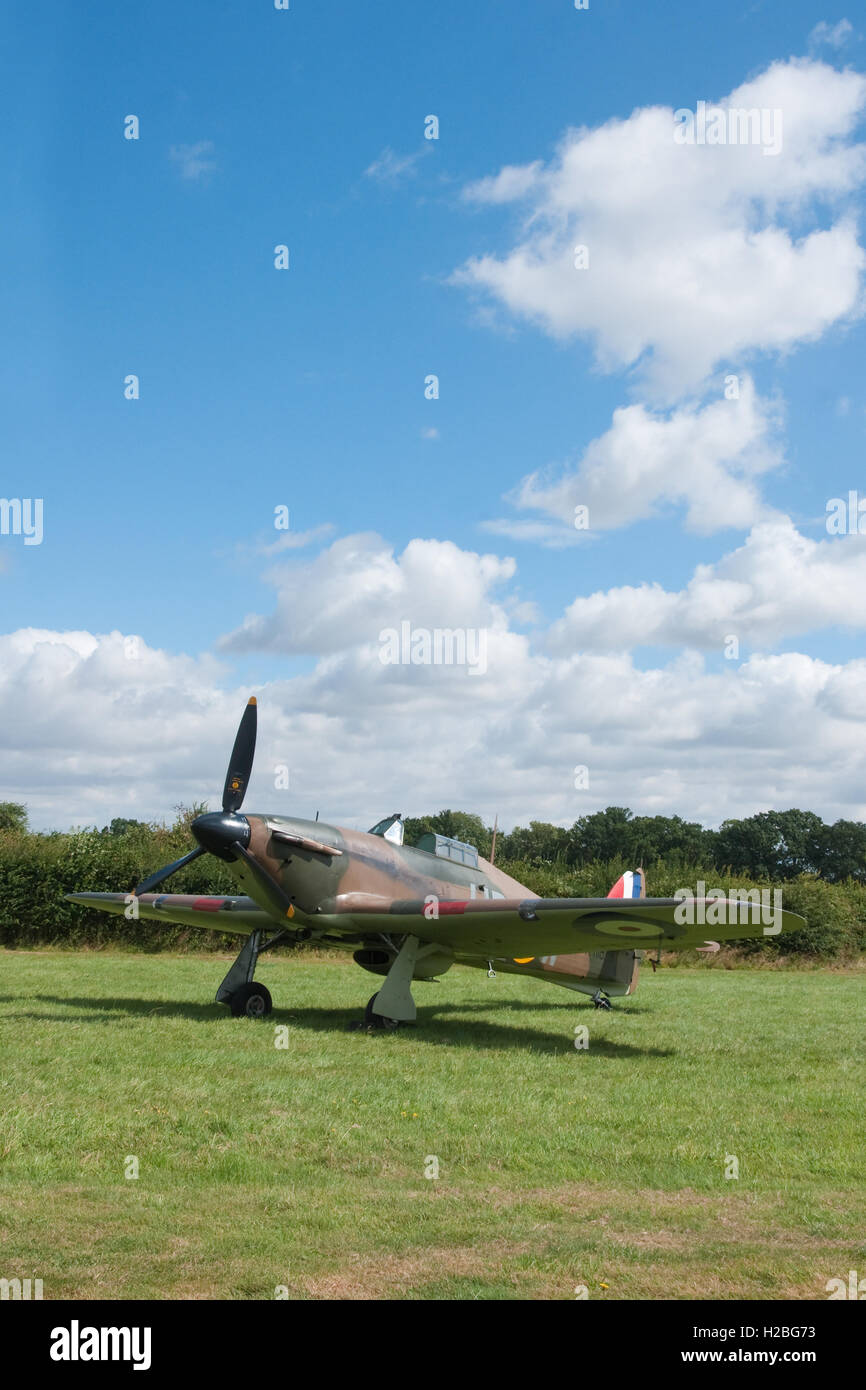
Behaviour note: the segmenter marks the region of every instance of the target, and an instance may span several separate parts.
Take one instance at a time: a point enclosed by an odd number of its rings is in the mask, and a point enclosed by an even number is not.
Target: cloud
[[[787,351],[822,334],[830,325],[860,312],[861,281],[866,260],[845,200],[865,181],[866,153],[852,135],[866,104],[866,77],[803,59],[776,63],[722,100],[722,106],[782,112],[782,152],[769,158],[758,144],[686,145],[674,142],[674,111],[665,107],[638,108],[626,119],[568,131],[550,163],[507,168],[467,188],[466,197],[482,203],[513,203],[523,211],[522,231],[510,251],[473,256],[451,276],[453,283],[477,293],[560,340],[586,339],[603,371],[639,368],[645,386],[668,400],[687,397],[721,363],[737,371],[748,354]],[[588,247],[589,268],[576,269],[576,247]],[[695,91],[695,104],[709,94]]]
[[[702,648],[721,653],[730,634],[746,646],[774,646],[783,640],[835,627],[859,631],[866,629],[866,537],[854,534],[815,541],[801,534],[788,517],[779,517],[756,526],[743,545],[714,564],[699,565],[687,587],[678,592],[667,591],[655,583],[621,587],[575,599],[562,618],[552,625],[548,638],[549,649],[562,654],[591,650],[616,651],[642,645]]]
[[[834,25],[822,20],[813,28],[808,37],[808,46],[811,52],[821,47],[841,48],[848,42],[854,32],[852,24],[844,18]]]
[[[211,157],[214,151],[214,143],[208,139],[189,145],[171,146],[168,156],[177,166],[182,178],[191,181],[202,181],[217,168],[216,160]]]
[[[503,518],[495,518],[479,522],[481,530],[525,543],[539,543],[546,548],[559,549],[586,541],[591,533],[585,530],[579,530],[564,524],[554,524],[550,522]]]
[[[491,664],[486,678],[442,681],[431,667],[385,666],[361,642],[320,659],[310,674],[259,684],[259,744],[246,810],[313,816],[318,808],[326,821],[365,828],[394,807],[412,815],[446,806],[476,810],[505,826],[534,817],[569,824],[579,815],[612,803],[644,813],[677,813],[709,823],[771,807],[807,806],[827,817],[866,818],[866,750],[855,729],[866,713],[866,661],[832,664],[798,653],[756,657],[721,671],[709,671],[697,653],[680,654],[667,664],[641,671],[624,652],[542,653],[499,618],[490,633]],[[174,805],[204,799],[217,806],[236,726],[250,691],[214,661],[156,651],[117,634],[24,632],[0,638],[0,733],[6,798],[27,802],[36,825],[105,824],[115,815],[170,819]],[[589,789],[575,791],[574,767],[589,768]],[[289,790],[276,790],[277,768],[289,768]]]
[[[417,164],[424,151],[419,151],[406,155],[398,155],[390,147],[386,147],[380,154],[364,171],[365,176],[384,184],[395,184],[406,178],[414,176]]]
[[[515,573],[514,560],[464,551],[449,541],[412,539],[400,556],[378,535],[367,533],[341,538],[309,563],[274,567],[265,577],[278,593],[275,611],[269,616],[250,615],[239,628],[222,639],[220,649],[233,652],[259,651],[324,654],[363,643],[370,645],[378,662],[378,635],[384,627],[398,627],[403,620],[428,628],[484,628],[495,622],[498,610],[491,593]]]
[[[525,166],[505,166],[496,176],[488,176],[464,188],[462,196],[466,201],[490,204],[502,204],[526,197],[531,192],[538,188],[542,181],[544,169],[543,161],[537,160]]]
[[[302,549],[333,533],[334,529],[333,523],[323,523],[305,531],[298,532],[288,531],[281,532],[276,540],[271,542],[259,541],[253,548],[254,553],[263,556],[270,556],[290,550]]]
[[[174,805],[209,796],[219,801],[219,761],[224,761],[233,739],[232,718],[218,685],[225,681],[226,667],[208,655],[198,659],[151,649],[136,635],[30,629],[0,636],[0,714],[6,787],[9,797],[29,804],[36,824],[64,827],[96,821],[104,810],[144,818],[169,815]],[[249,692],[235,691],[230,702],[240,709]],[[198,771],[214,764],[213,780],[204,781]]]
[[[517,508],[543,511],[572,527],[577,506],[587,507],[589,531],[616,529],[659,514],[665,504],[685,507],[685,527],[703,535],[728,527],[747,528],[769,511],[760,499],[755,480],[783,462],[783,455],[777,440],[778,408],[758,398],[750,377],[737,380],[738,398],[729,400],[722,394],[704,407],[686,406],[666,413],[656,412],[641,404],[616,409],[610,430],[589,444],[575,467],[529,474],[508,498]]]

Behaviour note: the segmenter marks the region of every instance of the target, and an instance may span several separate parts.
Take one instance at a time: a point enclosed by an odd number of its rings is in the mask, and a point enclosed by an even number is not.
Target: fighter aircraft
[[[799,928],[803,919],[778,907],[770,916],[758,894],[727,899],[648,898],[642,869],[625,872],[606,898],[541,898],[480,856],[473,846],[436,834],[423,835],[414,848],[403,843],[403,820],[395,813],[364,833],[305,819],[240,812],[253,767],[258,707],[252,696],[242,716],[226,775],[221,811],[199,815],[190,825],[198,847],[140,882],[133,893],[79,892],[66,895],[70,900],[113,913],[203,927],[246,939],[215,995],[235,1016],[264,1017],[273,1009],[270,992],[253,978],[260,955],[280,942],[315,942],[319,947],[354,948],[354,962],[385,981],[367,1004],[363,1025],[369,1030],[392,1029],[417,1017],[412,982],[435,980],[456,964],[527,976],[588,994],[597,1008],[610,1008],[612,998],[630,995],[636,987],[640,959],[645,952],[711,946],[706,936],[727,941]],[[203,896],[155,892],[173,873],[206,853],[230,863],[241,893],[230,896]]]

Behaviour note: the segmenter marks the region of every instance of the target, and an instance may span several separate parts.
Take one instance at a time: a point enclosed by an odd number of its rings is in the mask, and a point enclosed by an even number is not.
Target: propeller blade
[[[203,847],[197,846],[194,850],[165,867],[155,872],[146,878],[133,890],[136,897],[151,891],[167,879],[180,868],[198,858],[206,852]]]
[[[241,718],[231,755],[222,799],[223,817],[217,813],[199,816],[193,824],[193,831],[201,842],[191,852],[145,878],[133,891],[136,896],[153,891],[179,869],[208,852],[224,858],[226,849],[249,862],[258,881],[281,917],[294,914],[291,901],[246,850],[237,835],[250,833],[243,816],[226,823],[225,816],[232,818],[241,806],[251,773],[255,751],[257,722],[257,703],[255,697],[251,697]]]
[[[279,919],[294,917],[295,910],[290,898],[250,852],[241,843],[237,842],[231,847],[234,853],[245,861],[261,889],[263,897]]]
[[[252,769],[255,750],[257,722],[257,703],[254,695],[249,701],[241,719],[229,763],[222,800],[222,812],[236,812],[242,804]]]

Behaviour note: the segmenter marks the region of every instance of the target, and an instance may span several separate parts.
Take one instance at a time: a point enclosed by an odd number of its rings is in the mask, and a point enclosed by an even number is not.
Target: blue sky
[[[44,497],[45,539],[37,548],[0,536],[2,629],[134,634],[174,662],[217,660],[201,710],[225,694],[220,729],[236,723],[236,690],[273,682],[273,701],[290,721],[292,679],[316,682],[351,711],[363,698],[351,680],[350,642],[320,650],[285,626],[258,650],[233,650],[219,639],[276,607],[268,557],[274,506],[289,506],[293,533],[315,534],[283,559],[304,566],[341,537],[374,531],[398,555],[416,537],[517,561],[487,599],[505,603],[510,631],[548,654],[547,632],[575,599],[629,585],[684,591],[699,564],[714,564],[745,543],[748,523],[694,531],[673,492],[628,524],[603,526],[581,543],[550,546],[484,527],[492,519],[541,519],[503,499],[540,468],[571,469],[620,408],[699,409],[719,394],[726,371],[744,373],[775,412],[776,463],[760,476],[761,505],[788,517],[801,535],[821,542],[826,499],[865,484],[864,323],[854,302],[770,348],[753,326],[740,335],[744,348],[677,392],[646,387],[644,361],[602,363],[593,329],[554,337],[542,318],[455,275],[479,256],[506,261],[529,227],[526,207],[466,194],[505,166],[552,165],[567,131],[627,121],[637,109],[717,100],[792,56],[861,71],[866,51],[855,22],[795,1],[678,9],[596,0],[582,13],[563,1],[364,5],[293,0],[288,13],[258,2],[96,7],[85,23],[67,5],[17,6],[4,17],[7,215],[1,228],[7,332],[3,349],[4,497]],[[583,809],[550,793],[548,772],[499,792],[479,732],[446,769],[412,781],[419,795],[477,806],[466,760],[490,767],[484,813],[504,798],[518,820],[541,814],[566,821]],[[862,622],[842,604],[794,635],[784,623],[743,634],[743,654],[791,652],[859,674]],[[31,740],[10,789],[47,821],[62,819],[69,800],[45,735]],[[795,239],[860,214],[860,177],[815,196],[805,186],[774,221]],[[695,644],[684,639],[625,643],[637,670],[661,668]],[[741,794],[732,774],[718,810],[746,812],[790,785],[782,774]],[[854,814],[859,807],[829,779],[796,789],[815,809]],[[104,775],[88,802],[95,817],[119,806],[106,745]],[[600,780],[598,799],[635,805],[613,762]],[[332,799],[347,818],[367,814],[339,785],[337,767],[327,777]],[[105,719],[145,698],[117,677]],[[425,708],[423,694],[401,692],[406,735]],[[141,813],[164,814],[172,803],[156,786],[141,794]],[[19,705],[36,674],[15,668],[6,696]],[[707,796],[687,791],[681,809],[713,818]],[[499,705],[485,717],[505,728],[518,711]],[[291,269],[274,270],[275,244],[290,246]],[[126,374],[139,375],[141,399],[123,399]],[[172,676],[162,672],[158,699],[171,711]],[[124,116],[139,116],[140,140],[123,139]],[[440,376],[440,399],[424,400],[426,374]],[[436,736],[448,738],[448,701],[437,709]],[[709,645],[705,668],[725,672],[724,658]],[[424,118],[438,115],[439,139],[424,140]],[[378,754],[392,768],[401,756],[384,741]],[[831,137],[855,148],[857,124]],[[608,738],[627,743],[630,729],[617,721]],[[369,795],[371,821],[390,806]],[[787,768],[793,749],[776,749],[779,770]],[[315,707],[309,684],[294,692]]]

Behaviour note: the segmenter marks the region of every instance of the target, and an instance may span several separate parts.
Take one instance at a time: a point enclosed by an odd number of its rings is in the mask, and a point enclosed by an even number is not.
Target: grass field
[[[437,985],[417,985],[418,1023],[390,1035],[348,1032],[377,981],[341,958],[263,958],[256,974],[274,994],[275,1011],[268,1021],[236,1020],[210,1000],[226,967],[220,956],[4,952],[0,984],[0,1277],[43,1278],[45,1298],[272,1298],[280,1285],[294,1298],[573,1299],[580,1284],[592,1299],[826,1298],[827,1279],[866,1269],[866,1157],[864,1153],[864,976],[862,971],[646,970],[636,995],[605,1015],[563,989],[455,968]],[[589,1025],[589,1049],[574,1048],[575,1024]],[[275,1047],[275,1025],[288,1025],[288,1049]],[[737,1157],[740,1177],[726,1180],[726,1156]],[[138,1159],[138,1178],[126,1178],[129,1155]]]

